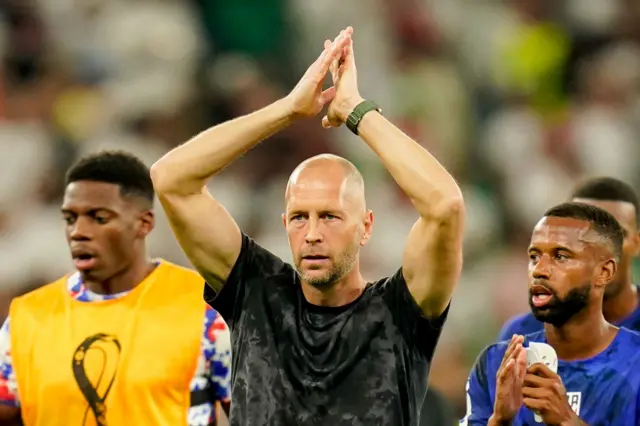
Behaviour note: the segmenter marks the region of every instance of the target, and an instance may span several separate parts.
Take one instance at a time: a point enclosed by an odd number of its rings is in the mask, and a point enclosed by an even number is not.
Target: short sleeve
[[[251,284],[259,285],[264,283],[269,277],[281,273],[287,265],[278,257],[258,244],[252,239],[243,233],[241,251],[231,272],[221,291],[217,293],[207,284],[204,289],[204,300],[219,313],[221,314],[231,330],[232,330],[244,308],[246,299],[249,295]]]
[[[435,348],[448,314],[449,305],[439,317],[435,318],[428,318],[424,316],[420,307],[410,293],[401,268],[394,275],[383,281],[381,285],[385,301],[391,312],[394,320],[406,339],[420,351],[422,355],[430,359],[433,355]]]
[[[465,417],[460,420],[459,426],[486,426],[493,413],[493,404],[490,392],[490,385],[489,380],[495,380],[495,374],[489,374],[488,357],[488,349],[485,349],[479,356],[471,372],[466,385],[466,412]]]
[[[18,407],[19,405],[17,383],[12,363],[11,351],[10,320],[8,317],[0,329],[0,404],[8,405],[14,407]]]

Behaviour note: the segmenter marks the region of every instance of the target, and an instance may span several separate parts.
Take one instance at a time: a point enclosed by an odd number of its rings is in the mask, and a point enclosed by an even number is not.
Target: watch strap
[[[371,111],[377,111],[380,113],[382,112],[379,106],[374,102],[369,100],[365,100],[357,105],[347,118],[346,123],[347,127],[355,134],[358,135],[358,126],[365,114]]]

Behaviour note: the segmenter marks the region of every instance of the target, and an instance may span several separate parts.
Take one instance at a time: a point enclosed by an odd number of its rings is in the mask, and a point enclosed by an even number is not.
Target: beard
[[[537,320],[542,322],[551,324],[558,327],[563,325],[572,317],[586,308],[588,304],[591,288],[590,283],[580,287],[571,289],[564,297],[560,297],[554,290],[550,289],[552,298],[544,307],[535,307],[532,302],[532,294],[529,295],[529,303],[532,313]]]
[[[297,259],[296,264],[296,269],[301,279],[306,283],[317,288],[326,288],[331,286],[340,280],[351,271],[356,262],[358,254],[358,244],[351,244],[334,260],[330,258],[330,267],[321,274],[312,274],[311,271],[316,271],[321,268],[307,268],[306,270],[301,268],[302,258]]]

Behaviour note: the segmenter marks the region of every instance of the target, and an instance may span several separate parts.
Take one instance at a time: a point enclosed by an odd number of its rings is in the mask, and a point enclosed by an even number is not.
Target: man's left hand
[[[543,364],[537,363],[529,367],[525,376],[522,390],[523,398],[523,404],[528,408],[542,417],[544,424],[561,426],[570,425],[578,425],[583,424],[572,409],[569,404],[564,386],[560,377]]]

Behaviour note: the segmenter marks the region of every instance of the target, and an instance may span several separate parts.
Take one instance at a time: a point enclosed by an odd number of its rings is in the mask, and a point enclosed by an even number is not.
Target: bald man
[[[426,389],[429,366],[446,317],[451,295],[460,273],[464,207],[460,190],[446,170],[425,150],[386,120],[372,102],[364,101],[358,91],[351,37],[353,29],[348,28],[326,47],[288,96],[261,110],[214,127],[167,154],[152,167],[152,180],[182,248],[207,282],[203,296],[226,320],[232,332],[232,386],[231,425],[369,425],[418,426]],[[323,124],[326,129],[346,123],[378,156],[417,209],[420,217],[409,234],[401,268],[392,276],[369,284],[361,277],[358,251],[372,238],[373,214],[367,209],[361,175],[351,162],[334,155],[322,155],[304,161],[292,173],[285,192],[286,210],[282,217],[295,264],[289,265],[242,233],[227,211],[206,191],[206,182],[254,145],[299,119],[315,116],[330,102]],[[322,92],[322,83],[329,72],[335,86]]]

